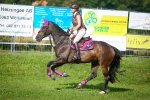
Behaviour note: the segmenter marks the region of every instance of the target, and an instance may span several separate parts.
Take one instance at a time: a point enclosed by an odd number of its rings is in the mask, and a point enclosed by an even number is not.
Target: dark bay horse
[[[105,80],[104,86],[101,92],[99,93],[103,94],[106,93],[107,85],[108,87],[108,82],[114,83],[117,79],[116,74],[117,73],[120,66],[121,55],[120,51],[116,48],[102,41],[93,41],[94,48],[92,50],[80,51],[81,60],[77,62],[75,60],[74,63],[86,63],[91,62],[91,74],[87,79],[83,80],[78,84],[77,88],[81,88],[84,85],[89,81],[97,76],[97,72],[99,65],[101,69]],[[52,36],[55,45],[54,50],[56,55],[56,59],[49,62],[48,61],[47,68],[47,74],[53,79],[55,79],[54,73],[55,73],[61,76],[65,75],[61,72],[55,69],[58,67],[59,67],[64,64],[68,63],[72,63],[72,57],[74,53],[74,51],[71,47],[71,41],[67,33],[56,24],[50,21],[44,20],[44,22],[36,37],[36,40],[40,42],[42,39],[50,35]]]

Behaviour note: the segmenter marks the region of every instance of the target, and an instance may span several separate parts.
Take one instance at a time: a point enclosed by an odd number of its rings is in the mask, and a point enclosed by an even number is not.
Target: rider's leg
[[[85,32],[86,34],[85,29],[80,29],[76,35],[76,38],[75,36],[73,43],[75,44],[75,48],[76,56],[75,54],[73,58],[76,59],[80,59],[80,51],[78,45],[78,43],[85,34]]]
[[[74,42],[79,42],[84,35],[86,34],[86,29],[82,29],[78,30],[78,31],[76,35],[76,37],[75,37],[73,42],[76,43]]]
[[[78,45],[77,41],[75,44],[74,42],[75,46],[76,56],[75,54],[73,58],[76,59],[82,59],[80,57],[80,53]]]

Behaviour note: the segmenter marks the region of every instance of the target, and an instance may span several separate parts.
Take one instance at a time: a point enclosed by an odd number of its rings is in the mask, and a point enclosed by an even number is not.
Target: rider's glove
[[[71,33],[69,37],[70,39],[75,35],[72,34]]]

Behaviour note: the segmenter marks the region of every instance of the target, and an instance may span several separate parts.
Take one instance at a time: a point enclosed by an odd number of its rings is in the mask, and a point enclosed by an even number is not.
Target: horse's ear
[[[44,22],[47,21],[45,18],[43,18]]]
[[[48,25],[48,20],[47,20],[44,18],[43,17],[44,23],[42,24],[47,25]]]

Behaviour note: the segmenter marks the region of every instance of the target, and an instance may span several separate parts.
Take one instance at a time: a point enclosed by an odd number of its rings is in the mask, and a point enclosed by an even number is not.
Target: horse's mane
[[[42,25],[42,27],[45,26],[49,26],[47,25],[51,24],[52,28],[53,29],[57,31],[58,32],[65,33],[65,31],[59,26],[55,23],[51,21],[49,21],[45,19],[43,19],[44,21]]]
[[[64,32],[62,33],[66,32],[59,26],[55,23],[51,21],[48,22],[50,23],[58,30],[56,31]]]

